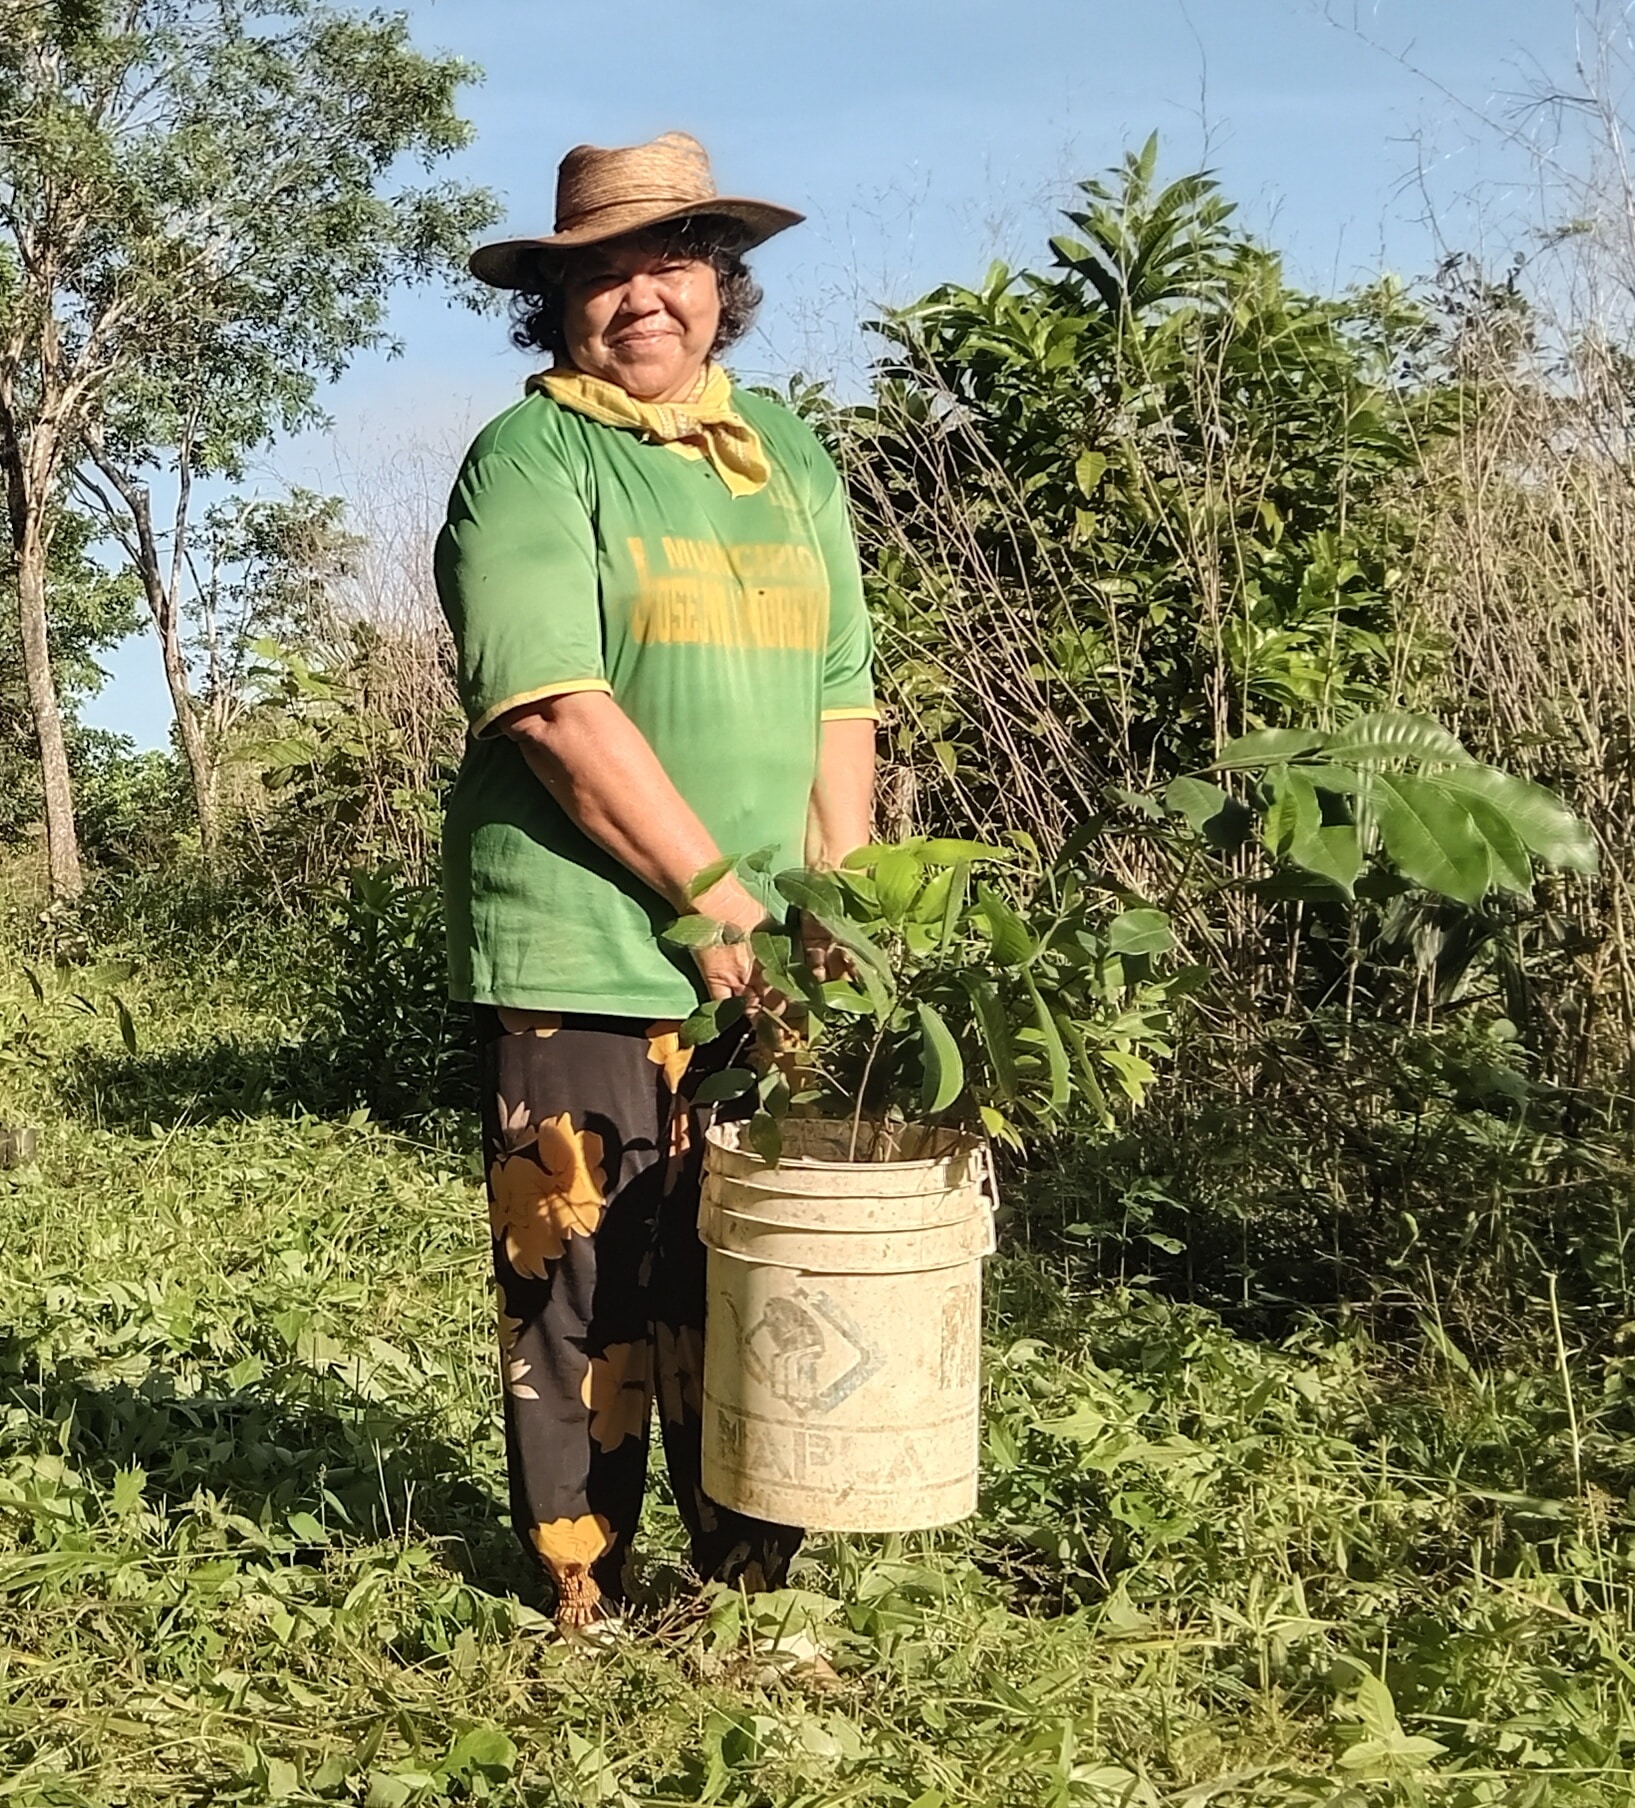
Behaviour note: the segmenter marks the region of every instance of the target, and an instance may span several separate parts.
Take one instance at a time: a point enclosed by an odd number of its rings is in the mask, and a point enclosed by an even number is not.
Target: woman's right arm
[[[526,706],[500,719],[499,729],[517,744],[532,771],[576,826],[681,912],[694,911],[747,933],[766,921],[765,907],[729,872],[695,900],[686,892],[692,877],[721,856],[713,838],[672,783],[645,738],[609,693],[590,691],[559,696]],[[718,998],[744,995],[756,1001],[765,994],[747,942],[694,950],[710,996]]]

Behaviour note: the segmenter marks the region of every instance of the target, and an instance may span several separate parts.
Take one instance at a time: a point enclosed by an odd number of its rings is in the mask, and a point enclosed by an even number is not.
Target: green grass
[[[1411,1345],[1379,1350],[1354,1325],[1312,1323],[1275,1348],[1146,1291],[1105,1289],[1069,1253],[1011,1248],[991,1270],[985,1508],[973,1525],[922,1538],[815,1540],[789,1593],[757,1602],[685,1584],[675,1516],[657,1499],[645,1548],[649,1611],[639,1640],[603,1660],[573,1654],[550,1637],[505,1523],[482,1205],[467,1126],[452,1122],[418,1139],[301,1114],[302,1060],[292,1024],[153,972],[52,975],[40,1000],[13,958],[0,982],[0,1118],[41,1128],[40,1162],[0,1179],[0,1802],[32,1808],[224,1802],[886,1804],[1635,1803],[1634,1532],[1635,1426],[1620,1360],[1578,1359],[1573,1326],[1518,1325],[1513,1369],[1480,1371],[1431,1318]],[[822,1694],[781,1682],[756,1655],[756,1638],[793,1621],[816,1627],[842,1685]],[[129,1010],[130,1052],[108,986]]]

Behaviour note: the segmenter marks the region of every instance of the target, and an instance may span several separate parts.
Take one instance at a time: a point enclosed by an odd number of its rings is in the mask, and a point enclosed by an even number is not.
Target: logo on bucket
[[[800,1412],[830,1412],[854,1393],[881,1368],[882,1355],[870,1346],[851,1318],[825,1293],[798,1287],[793,1295],[769,1299],[759,1320],[741,1335],[742,1360],[749,1375],[775,1397]]]

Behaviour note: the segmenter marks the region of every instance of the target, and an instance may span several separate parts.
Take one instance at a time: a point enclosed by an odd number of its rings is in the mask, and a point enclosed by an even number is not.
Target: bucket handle
[[[997,1218],[1000,1202],[996,1171],[991,1142],[985,1138],[974,1153],[973,1166],[976,1170],[977,1184],[987,1196],[989,1206],[988,1223],[987,1254],[992,1254],[997,1246]]]

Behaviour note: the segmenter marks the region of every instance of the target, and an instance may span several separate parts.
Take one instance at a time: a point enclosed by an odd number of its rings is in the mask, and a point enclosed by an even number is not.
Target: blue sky
[[[679,126],[706,141],[723,191],[765,196],[806,211],[809,220],[756,255],[767,298],[760,326],[733,358],[743,375],[775,378],[797,368],[855,381],[867,352],[855,329],[872,307],[946,280],[976,280],[993,256],[1039,256],[1075,178],[1098,172],[1157,128],[1169,174],[1209,164],[1255,228],[1284,250],[1299,281],[1342,285],[1387,267],[1412,276],[1433,266],[1441,244],[1511,239],[1531,214],[1531,167],[1524,141],[1546,141],[1553,123],[1524,104],[1544,75],[1570,76],[1583,23],[1574,0],[896,0],[575,0],[418,0],[407,8],[418,44],[468,57],[486,76],[463,100],[478,136],[449,173],[498,191],[515,233],[549,230],[556,161],[574,143],[627,144]],[[420,293],[402,298],[392,317],[402,356],[363,358],[325,400],[335,431],[270,450],[255,481],[262,494],[291,481],[333,488],[335,470],[384,463],[397,445],[451,447],[514,398],[528,365],[506,345],[503,323]],[[85,719],[153,747],[166,743],[168,714],[157,658],[140,638],[111,657],[112,682],[84,710]]]

